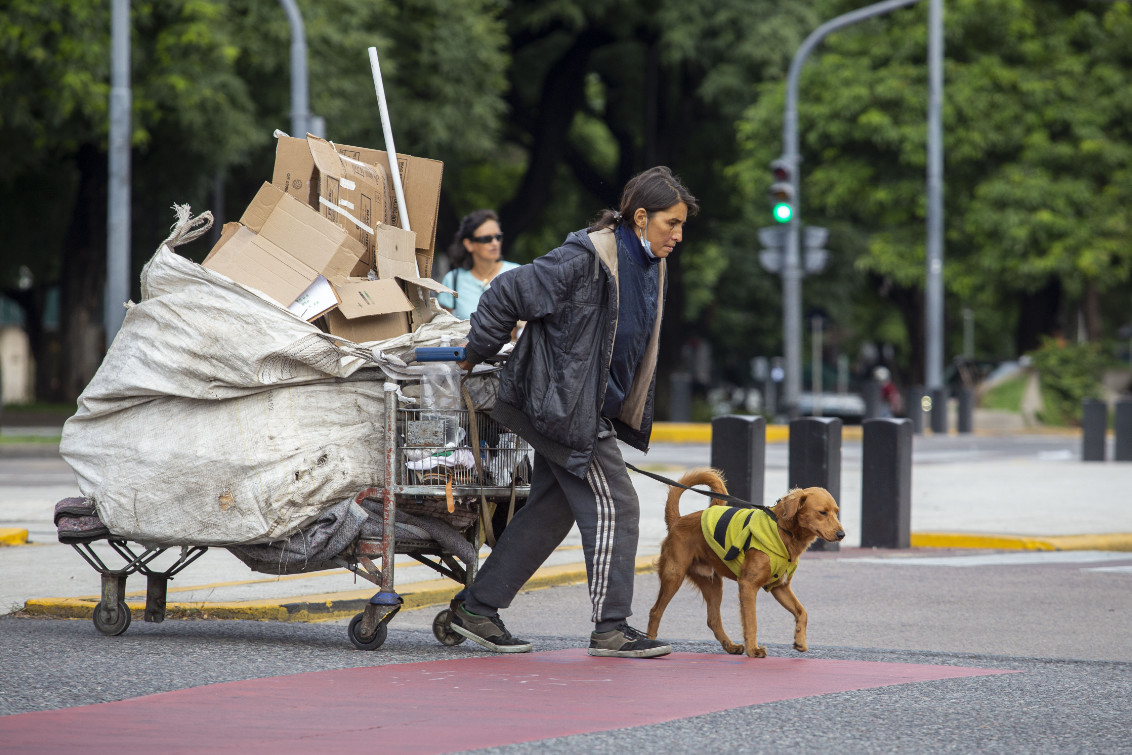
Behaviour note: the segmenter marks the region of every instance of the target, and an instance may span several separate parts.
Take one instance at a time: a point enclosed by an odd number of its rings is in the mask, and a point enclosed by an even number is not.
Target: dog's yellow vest
[[[707,508],[701,515],[701,526],[704,537],[714,551],[734,573],[738,577],[741,571],[747,549],[754,548],[766,554],[770,560],[772,579],[764,588],[769,591],[774,586],[788,583],[799,563],[789,561],[789,555],[778,531],[777,523],[765,511],[718,505]]]

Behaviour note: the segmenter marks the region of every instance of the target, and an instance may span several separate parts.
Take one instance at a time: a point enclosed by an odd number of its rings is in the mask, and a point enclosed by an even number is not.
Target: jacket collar
[[[658,298],[655,322],[640,366],[626,395],[621,415],[618,419],[636,431],[641,431],[643,423],[645,411],[653,381],[659,349],[659,339],[664,306],[666,260],[661,259],[659,266]],[[588,233],[588,238],[597,255],[595,266],[600,259],[612,273],[616,287],[618,279],[618,268],[617,239],[614,230],[604,228]]]

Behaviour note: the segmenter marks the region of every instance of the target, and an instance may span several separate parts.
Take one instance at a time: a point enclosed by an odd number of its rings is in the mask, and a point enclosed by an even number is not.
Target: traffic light
[[[788,223],[793,219],[795,191],[792,172],[788,161],[784,158],[779,158],[771,162],[773,182],[768,193],[772,203],[772,216],[777,223]]]

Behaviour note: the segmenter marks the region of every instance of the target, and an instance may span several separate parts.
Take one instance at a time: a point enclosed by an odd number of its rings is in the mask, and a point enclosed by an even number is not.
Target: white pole
[[[387,154],[388,156],[395,194],[398,204],[401,226],[403,230],[411,230],[409,223],[408,216],[392,133],[376,47],[370,47],[368,50],[378,103]]]
[[[125,312],[124,305],[130,294],[131,192],[131,155],[130,151],[132,95],[130,76],[130,0],[113,0],[111,7],[111,85],[109,101],[110,116],[108,150],[109,156],[107,274],[104,291],[104,314],[105,343],[107,350],[124,320]]]

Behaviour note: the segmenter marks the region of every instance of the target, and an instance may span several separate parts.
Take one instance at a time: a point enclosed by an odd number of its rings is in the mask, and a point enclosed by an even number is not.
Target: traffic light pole
[[[785,365],[784,402],[788,416],[792,419],[798,417],[802,367],[802,315],[801,286],[802,272],[800,248],[802,223],[801,214],[799,168],[800,161],[797,116],[797,93],[802,64],[816,45],[832,32],[861,21],[914,4],[921,0],[886,0],[839,16],[821,25],[804,40],[793,58],[788,72],[783,137],[784,152],[782,159],[786,161],[789,174],[794,183],[794,211],[789,225],[782,272],[783,289],[784,351]]]
[[[929,70],[927,214],[925,305],[926,352],[925,357],[925,384],[930,392],[943,387],[943,222],[943,159],[942,136],[943,58],[943,0],[930,0],[928,50]],[[932,410],[946,412],[946,406]]]

